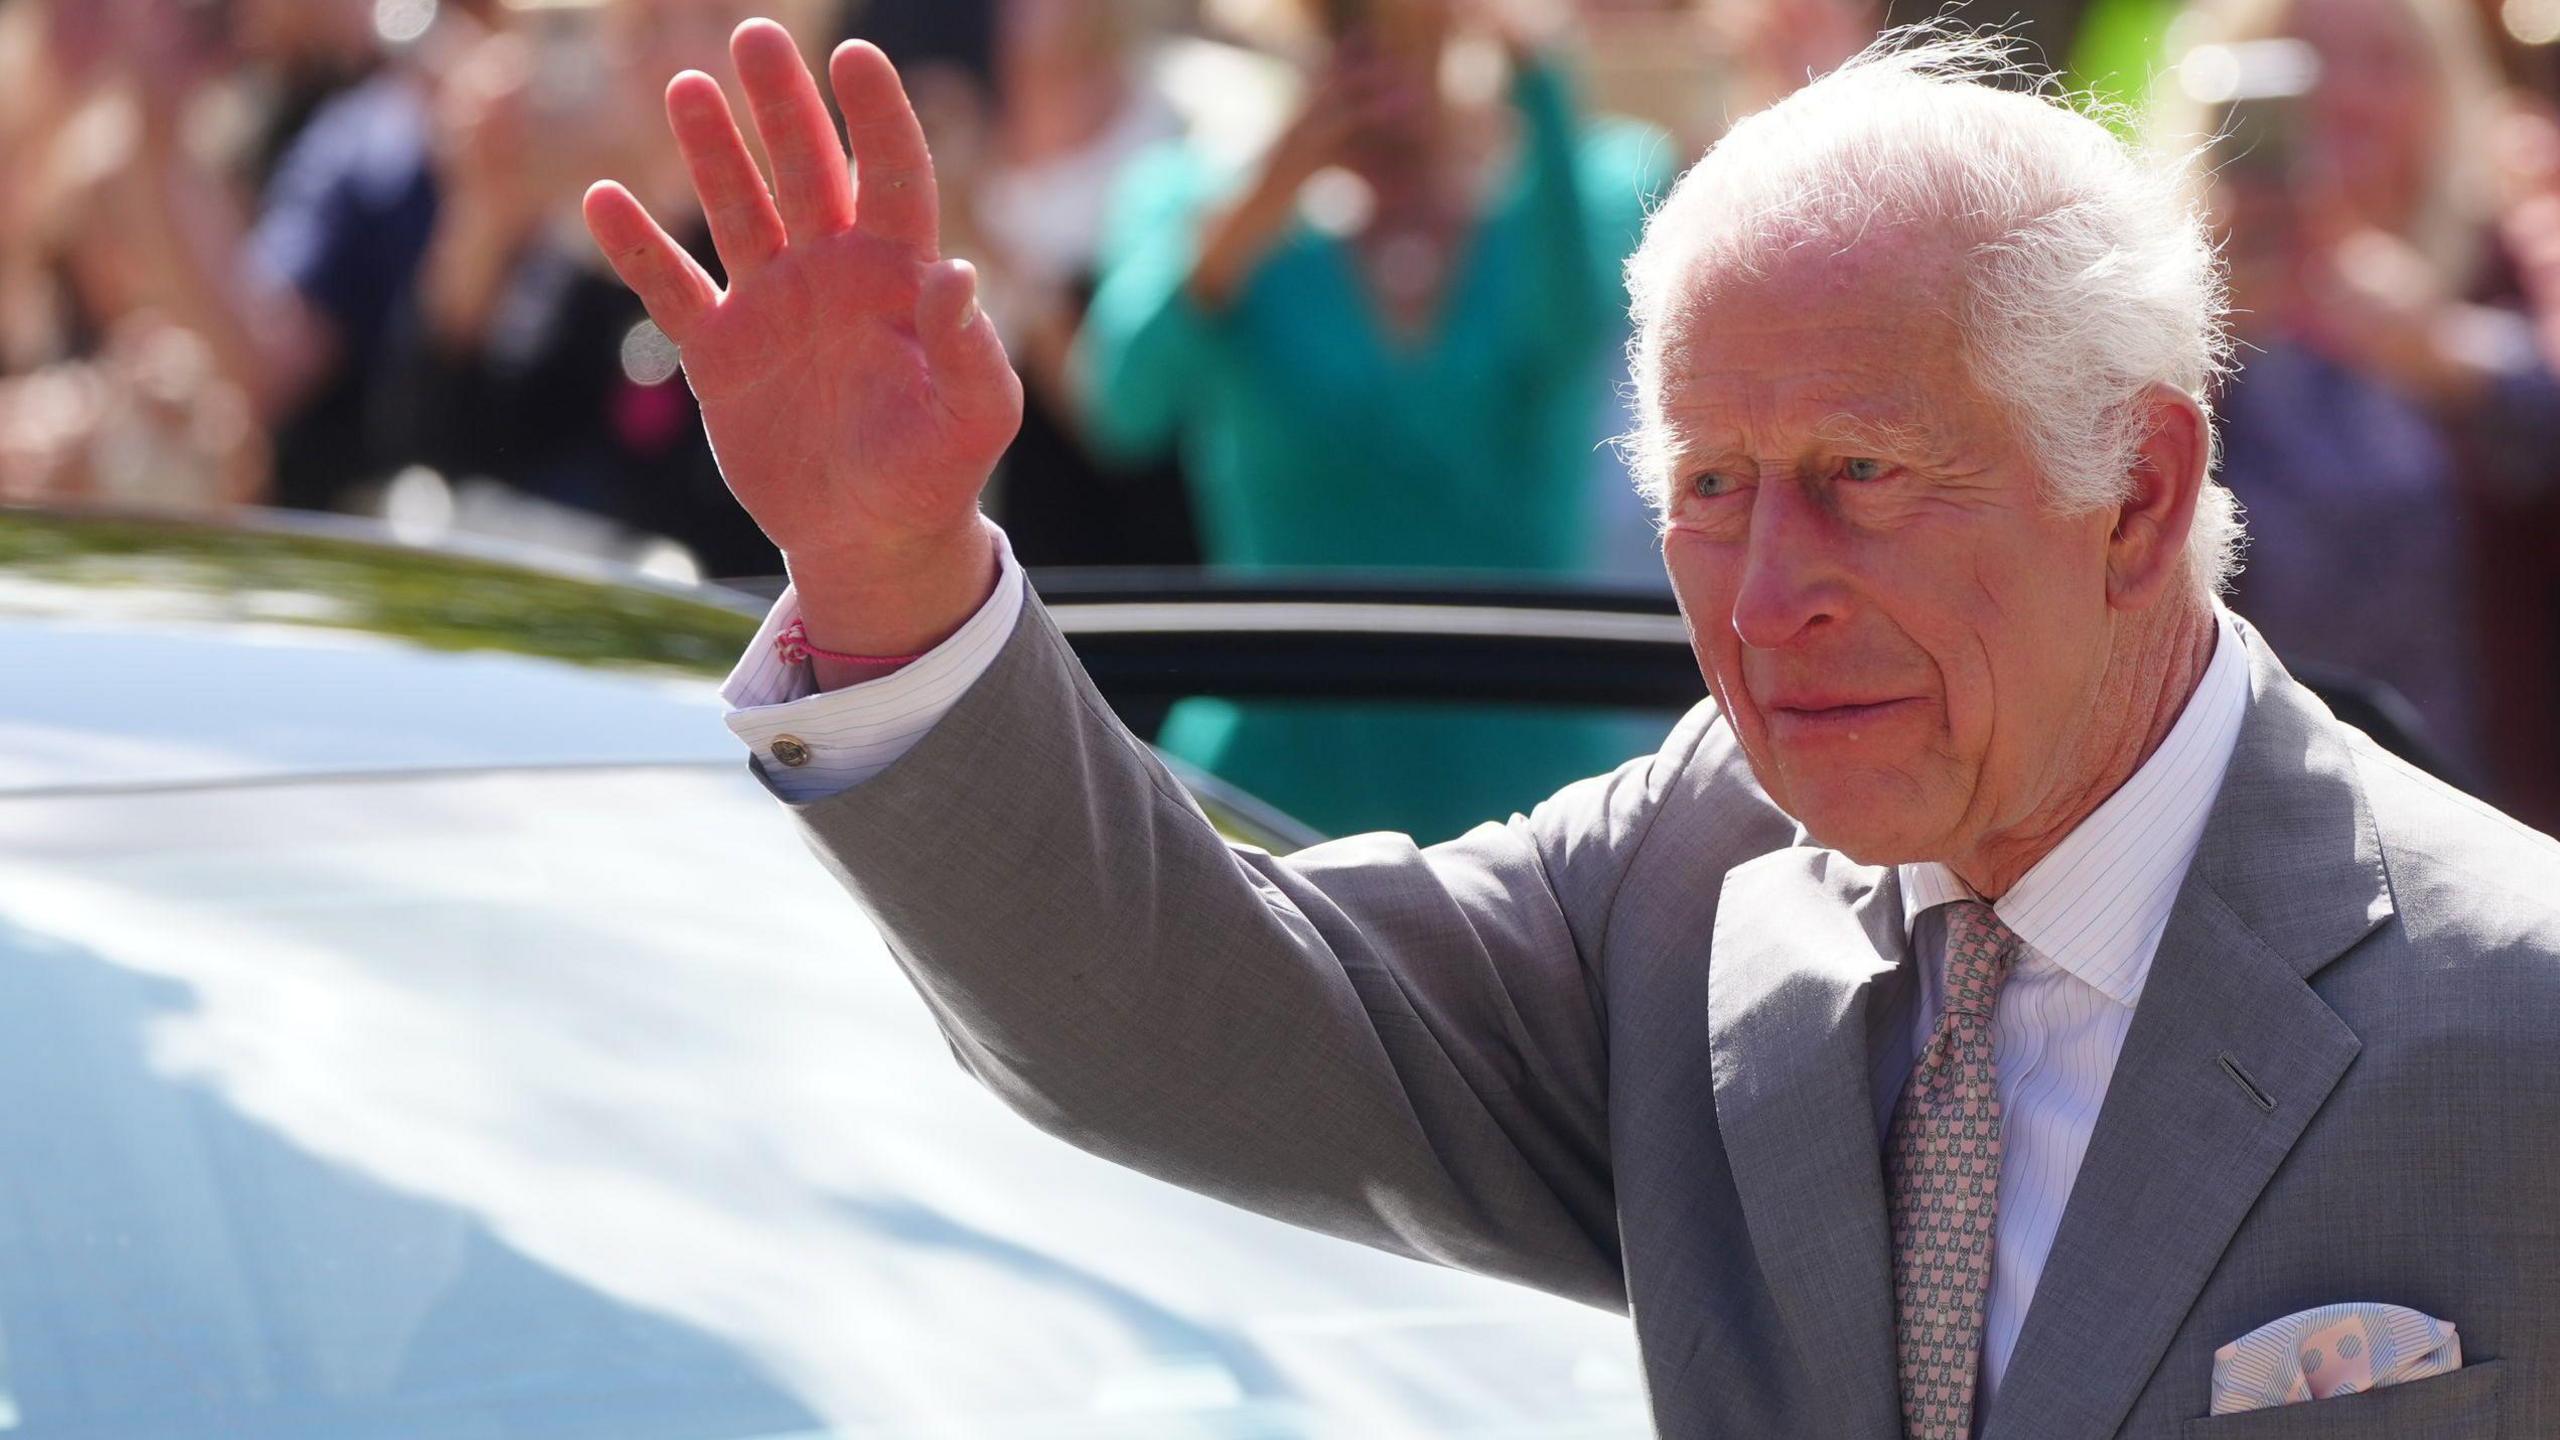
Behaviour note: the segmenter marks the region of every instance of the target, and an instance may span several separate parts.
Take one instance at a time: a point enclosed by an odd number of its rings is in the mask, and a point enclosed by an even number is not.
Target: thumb
[[[974,422],[1005,417],[1020,405],[1019,383],[993,324],[978,303],[978,273],[968,261],[944,260],[929,267],[919,288],[915,328],[929,368],[930,382],[941,405],[957,419]]]

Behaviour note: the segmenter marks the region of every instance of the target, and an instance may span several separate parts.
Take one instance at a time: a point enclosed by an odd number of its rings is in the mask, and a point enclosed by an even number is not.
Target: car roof
[[[263,511],[218,519],[0,506],[0,797],[270,783],[329,777],[741,764],[717,685],[753,637],[771,598],[715,585],[679,585],[578,557],[478,542],[429,548],[395,543],[379,525],[339,518]],[[1322,838],[1301,823],[1218,778],[1172,759],[1166,762],[1229,835],[1282,852]]]
[[[754,633],[759,602],[715,588],[656,584],[634,574],[385,544],[350,526],[273,519],[213,524],[122,514],[0,511],[0,791],[234,783],[311,775],[495,768],[738,762],[738,746],[723,725],[716,683]]]

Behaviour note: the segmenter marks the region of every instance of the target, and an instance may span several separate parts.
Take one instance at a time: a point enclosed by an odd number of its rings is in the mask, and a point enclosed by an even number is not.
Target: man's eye
[[[1701,498],[1717,498],[1730,493],[1735,487],[1734,479],[1729,472],[1708,471],[1698,474],[1691,482],[1692,493]]]
[[[1844,461],[1843,474],[1849,480],[1863,483],[1883,478],[1892,468],[1885,462],[1875,458],[1853,457]]]

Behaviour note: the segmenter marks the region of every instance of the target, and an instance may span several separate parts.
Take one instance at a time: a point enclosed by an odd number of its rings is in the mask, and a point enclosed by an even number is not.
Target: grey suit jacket
[[[1280,1219],[1633,1314],[1658,1431],[1672,1438],[1898,1435],[1885,1200],[1865,1054],[1866,1012],[1911,982],[1894,875],[1816,847],[1756,789],[1729,727],[1710,704],[1690,714],[1659,753],[1429,851],[1396,836],[1357,836],[1282,859],[1222,843],[1181,788],[1109,714],[1035,600],[991,672],[903,760],[867,784],[799,811],[814,849],[873,913],[967,1069],[1034,1123],[1103,1156]],[[2001,1393],[1982,1421],[1986,1440],[2560,1435],[2560,854],[2551,841],[2399,764],[2328,714],[2251,635],[2253,707],[2165,936]],[[2458,1325],[2468,1368],[2382,1392],[2206,1420],[2213,1349],[2289,1312],[2349,1299],[2402,1303]]]

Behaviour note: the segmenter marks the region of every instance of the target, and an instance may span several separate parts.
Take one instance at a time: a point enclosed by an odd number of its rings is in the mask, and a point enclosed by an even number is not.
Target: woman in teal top
[[[1625,314],[1620,269],[1674,157],[1659,134],[1629,123],[1581,124],[1564,74],[1549,55],[1514,44],[1508,127],[1497,112],[1469,116],[1442,95],[1436,76],[1454,23],[1446,0],[1373,0],[1342,30],[1303,112],[1250,174],[1223,173],[1186,147],[1145,158],[1126,177],[1103,280],[1082,338],[1088,432],[1096,447],[1132,459],[1180,448],[1211,563],[1230,568],[1350,567],[1565,575],[1590,553],[1583,500]],[[1571,716],[1196,700],[1178,707],[1160,738],[1167,747],[1330,831],[1397,828],[1431,841],[1530,804],[1560,784],[1626,758],[1627,728]],[[1329,169],[1358,176],[1367,214],[1348,224],[1320,225],[1324,186],[1307,183]]]

